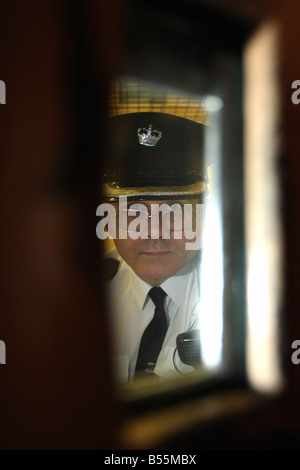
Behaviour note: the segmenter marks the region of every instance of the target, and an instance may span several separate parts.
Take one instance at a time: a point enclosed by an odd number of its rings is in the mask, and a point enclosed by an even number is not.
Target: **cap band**
[[[193,184],[185,186],[165,186],[159,187],[155,186],[149,187],[141,187],[123,188],[113,184],[114,183],[108,184],[107,183],[103,185],[103,194],[105,198],[110,199],[116,199],[122,196],[126,196],[129,198],[141,198],[150,197],[161,198],[172,197],[177,196],[190,198],[199,195],[204,195],[206,191],[206,183],[200,181]]]

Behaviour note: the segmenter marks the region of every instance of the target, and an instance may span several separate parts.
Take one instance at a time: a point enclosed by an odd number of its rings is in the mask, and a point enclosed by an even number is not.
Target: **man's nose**
[[[152,239],[160,239],[162,236],[162,232],[161,221],[158,213],[155,215],[151,215],[149,216],[148,225],[148,237]]]
[[[152,215],[149,217],[148,230],[148,237],[152,239],[170,238],[169,231],[165,225],[167,225],[162,223],[162,217],[160,213],[158,214]]]

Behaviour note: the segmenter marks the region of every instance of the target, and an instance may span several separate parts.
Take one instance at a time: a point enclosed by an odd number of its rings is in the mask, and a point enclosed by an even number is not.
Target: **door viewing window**
[[[120,120],[119,128],[114,125],[109,129],[112,154],[118,153],[114,161],[108,145],[108,159],[104,166],[108,169],[104,183],[106,194],[105,203],[97,209],[101,221],[97,226],[97,235],[104,240],[106,262],[112,258],[119,263],[113,276],[108,282],[108,296],[114,320],[111,324],[115,350],[115,371],[116,381],[130,389],[147,392],[151,389],[179,385],[185,382],[203,382],[209,378],[230,373],[230,358],[233,354],[243,356],[240,346],[243,342],[243,328],[239,330],[240,337],[238,341],[234,332],[228,337],[231,319],[226,312],[226,298],[225,287],[232,282],[232,274],[224,264],[226,257],[224,253],[224,230],[228,233],[230,226],[224,227],[224,204],[222,196],[224,192],[222,158],[222,123],[223,99],[215,94],[195,94],[151,81],[141,80],[136,77],[118,76],[111,84],[109,98],[109,123]],[[118,235],[122,223],[122,238],[129,239],[129,250],[140,249],[139,238],[147,251],[156,251],[151,263],[162,271],[160,284],[170,290],[164,303],[168,326],[160,355],[160,367],[154,370],[155,381],[135,380],[135,368],[142,335],[153,314],[154,306],[145,295],[146,284],[151,284],[151,277],[145,285],[144,271],[128,256],[123,239],[119,253]],[[154,211],[161,210],[162,232],[158,235],[154,233],[156,240],[147,245],[146,238],[151,238],[156,215],[151,212],[154,203]],[[157,168],[151,160],[158,151],[159,139],[165,146],[160,156],[157,179],[148,184],[147,179]],[[164,269],[177,256],[184,260],[168,274],[164,274]],[[172,135],[168,129],[170,116],[178,122],[178,136]],[[145,153],[140,141],[141,135],[149,141],[147,146],[154,148]],[[154,146],[150,141],[148,125],[154,138],[157,131],[161,133]],[[183,153],[176,157],[176,150],[173,139],[176,139]],[[160,252],[173,249],[179,253],[164,255]],[[194,148],[194,128],[200,143]],[[145,263],[149,263],[149,253],[141,257]],[[135,161],[131,156],[135,151],[141,160]],[[165,174],[164,157],[170,165]],[[195,222],[189,223],[189,209]],[[140,124],[132,129],[131,120]],[[244,311],[238,311],[235,315],[243,317]],[[191,152],[193,167],[188,165]],[[199,176],[193,174],[201,165]],[[185,238],[185,245],[176,241]],[[130,154],[123,151],[130,146]],[[115,172],[109,180],[109,171]],[[157,130],[157,122],[163,126]],[[122,249],[125,254],[125,264],[122,255]],[[180,168],[176,162],[176,158],[180,161]],[[239,369],[235,360],[235,371]],[[135,300],[140,301],[139,308]],[[130,309],[140,310],[134,313]]]

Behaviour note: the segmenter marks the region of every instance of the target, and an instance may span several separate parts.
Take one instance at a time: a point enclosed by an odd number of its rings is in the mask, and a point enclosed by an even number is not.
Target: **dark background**
[[[6,342],[7,364],[0,367],[0,449],[120,449],[120,429],[129,417],[127,408],[118,401],[112,379],[110,357],[109,314],[104,295],[100,259],[102,247],[95,235],[95,210],[99,203],[98,179],[102,167],[107,135],[106,108],[109,79],[116,73],[128,72],[184,86],[192,91],[219,89],[218,72],[224,69],[219,56],[240,58],[246,41],[260,24],[274,18],[280,27],[280,79],[283,145],[278,167],[283,198],[285,285],[282,327],[284,331],[283,361],[286,365],[287,386],[283,394],[251,413],[184,430],[160,445],[180,449],[298,448],[300,417],[299,413],[300,371],[290,360],[292,342],[300,337],[299,310],[299,147],[300,109],[291,103],[291,83],[300,78],[298,45],[299,37],[298,22],[300,7],[296,1],[209,1],[176,1],[128,2],[119,0],[101,1],[0,1],[0,79],[6,83],[6,103],[0,110],[1,296],[0,339]],[[237,125],[237,150],[242,145],[239,127]],[[242,174],[242,161],[237,161],[235,172]],[[210,71],[205,74],[194,74],[195,69]],[[238,220],[232,220],[238,227],[237,238],[241,229]],[[237,260],[232,269],[241,269]]]

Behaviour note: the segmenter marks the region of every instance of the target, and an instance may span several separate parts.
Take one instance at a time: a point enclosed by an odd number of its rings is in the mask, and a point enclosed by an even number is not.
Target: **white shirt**
[[[113,318],[113,329],[117,382],[124,383],[132,381],[134,374],[140,342],[144,331],[154,316],[155,305],[147,294],[152,286],[141,280],[119,255],[116,249],[112,249],[106,256],[118,259],[120,263],[117,273],[112,280],[108,282],[108,296],[110,308]],[[179,375],[176,366],[182,374],[194,371],[192,367],[182,363],[176,350],[174,357],[177,335],[197,327],[199,299],[199,269],[197,258],[193,258],[191,262],[180,270],[173,276],[164,281],[160,286],[167,294],[164,305],[168,322],[168,329],[154,371],[157,376],[164,378],[168,378]]]

